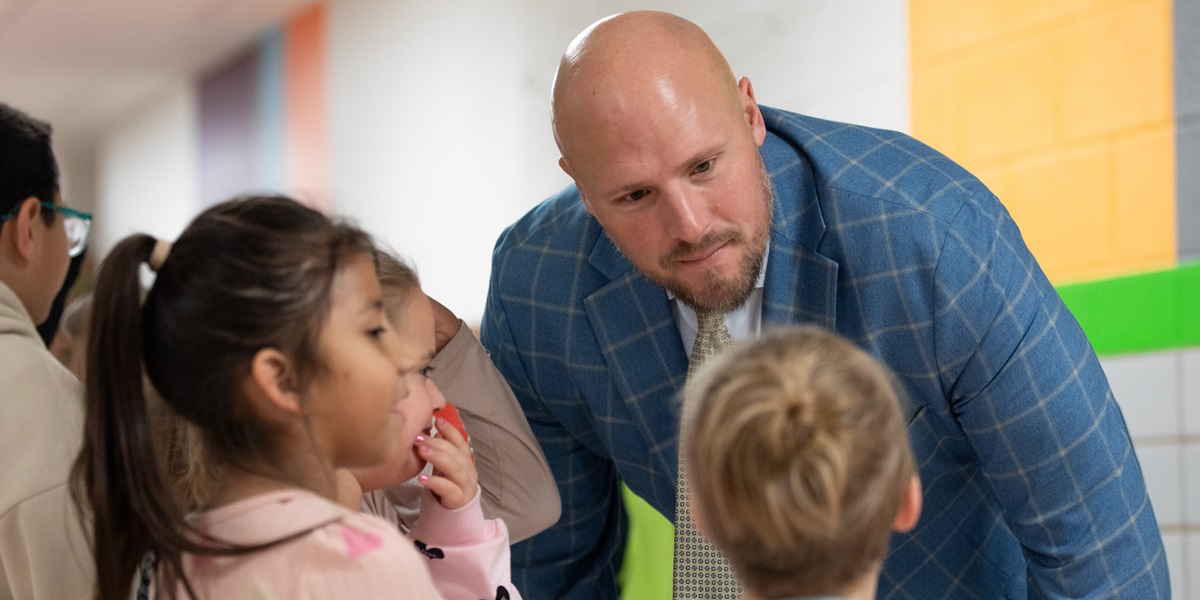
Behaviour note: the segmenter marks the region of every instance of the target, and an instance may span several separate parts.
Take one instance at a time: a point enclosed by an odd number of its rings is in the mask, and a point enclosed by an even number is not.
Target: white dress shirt
[[[743,304],[725,315],[726,324],[733,339],[740,340],[758,336],[761,331],[761,320],[766,265],[769,258],[769,248],[758,273],[754,289]],[[673,314],[682,340],[685,353],[690,357],[698,329],[698,324],[695,310],[687,305],[672,292],[667,290],[668,297],[672,300]]]

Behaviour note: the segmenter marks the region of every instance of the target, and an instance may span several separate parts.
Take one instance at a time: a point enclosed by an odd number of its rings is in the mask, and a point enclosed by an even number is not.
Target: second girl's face
[[[400,358],[400,344],[383,311],[382,295],[372,260],[364,255],[352,259],[334,276],[330,294],[330,308],[318,341],[320,359],[323,364],[306,391],[313,433],[335,467],[364,466],[379,463],[398,451],[401,431],[408,428],[405,417],[396,411],[406,393],[404,380],[398,377],[406,365]]]
[[[398,356],[401,380],[399,388],[406,393],[395,406],[394,413],[400,416],[402,424],[398,435],[399,447],[384,463],[367,469],[355,469],[354,474],[364,492],[398,485],[420,474],[426,462],[418,453],[415,441],[417,435],[430,436],[433,413],[445,406],[445,398],[429,376],[428,364],[435,355],[434,313],[429,299],[420,289],[404,292],[390,289],[386,293],[385,303],[396,303],[395,310],[387,311],[398,316],[392,323],[398,342]]]
[[[400,340],[402,375],[408,395],[399,402],[397,409],[404,417],[404,426],[400,435],[402,460],[398,458],[396,476],[403,481],[417,476],[425,467],[425,460],[418,455],[415,439],[418,434],[430,436],[432,427],[433,413],[445,406],[445,398],[430,377],[428,365],[436,354],[435,326],[433,309],[428,297],[418,289],[410,292],[402,301],[405,306],[398,312],[399,320],[393,324]]]

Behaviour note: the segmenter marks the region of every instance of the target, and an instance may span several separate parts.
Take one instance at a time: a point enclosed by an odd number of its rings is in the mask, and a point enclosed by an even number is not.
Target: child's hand
[[[459,432],[443,418],[437,418],[437,436],[432,438],[419,436],[417,444],[419,455],[433,466],[433,475],[421,475],[418,479],[421,484],[434,493],[441,505],[448,510],[455,510],[464,506],[473,500],[478,488],[478,477],[472,457],[472,451],[467,442]]]

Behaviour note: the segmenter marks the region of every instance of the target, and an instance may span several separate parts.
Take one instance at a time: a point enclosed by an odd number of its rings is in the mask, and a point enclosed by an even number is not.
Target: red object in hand
[[[445,420],[458,430],[464,439],[469,442],[470,438],[462,421],[458,411],[453,405],[447,402],[443,408],[434,412],[434,416]]]

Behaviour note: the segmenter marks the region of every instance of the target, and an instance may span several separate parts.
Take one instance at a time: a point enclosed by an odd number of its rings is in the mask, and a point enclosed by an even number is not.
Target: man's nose
[[[668,233],[675,239],[689,243],[697,243],[708,229],[710,220],[710,213],[706,199],[695,191],[682,187],[670,190],[664,190],[662,206],[666,213],[662,217],[666,220]]]

